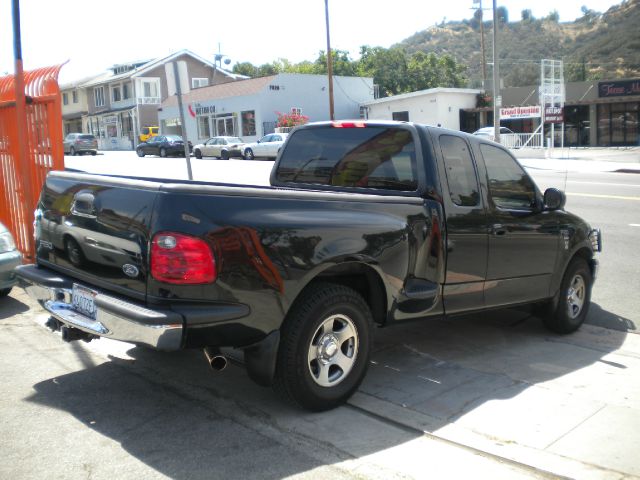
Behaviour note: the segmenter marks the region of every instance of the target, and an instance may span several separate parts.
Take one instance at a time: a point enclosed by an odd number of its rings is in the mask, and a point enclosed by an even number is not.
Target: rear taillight
[[[209,245],[200,238],[173,232],[159,232],[153,239],[151,249],[151,275],[158,281],[174,284],[201,284],[214,282],[218,276],[214,257]]]

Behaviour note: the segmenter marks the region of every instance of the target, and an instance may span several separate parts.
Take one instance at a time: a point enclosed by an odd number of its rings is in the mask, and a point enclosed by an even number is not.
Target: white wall
[[[401,98],[392,97],[381,99],[377,102],[368,104],[369,110],[368,119],[391,120],[393,112],[409,111],[409,121],[419,123],[434,125],[439,124],[443,127],[456,130],[460,130],[459,110],[467,108],[474,108],[476,104],[476,91],[457,92],[437,91],[419,95],[397,96]]]

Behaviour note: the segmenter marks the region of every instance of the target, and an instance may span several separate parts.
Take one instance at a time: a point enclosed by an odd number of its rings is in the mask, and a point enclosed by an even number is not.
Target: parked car
[[[224,159],[228,159],[231,157],[243,155],[243,148],[245,144],[240,137],[222,136],[212,137],[202,144],[196,145],[193,150],[195,157],[199,159],[203,157],[218,157]]]
[[[477,136],[408,122],[342,122],[313,123],[296,128],[289,136],[272,169],[269,186],[211,184],[181,180],[128,178],[64,171],[49,172],[36,211],[36,264],[16,268],[21,284],[50,314],[49,328],[60,331],[66,341],[107,337],[165,350],[201,347],[214,370],[226,367],[225,347],[241,352],[250,377],[261,385],[271,385],[283,398],[310,410],[325,410],[344,403],[363,381],[369,363],[375,326],[388,326],[411,320],[424,320],[526,304],[537,304],[543,322],[552,331],[565,334],[578,330],[587,315],[601,247],[601,232],[563,208],[567,197],[554,187],[542,192],[507,148]],[[72,248],[60,247],[73,236]]]
[[[88,153],[95,156],[97,153],[98,145],[96,137],[92,134],[76,133],[69,133],[65,138],[63,144],[64,154],[69,153],[70,155],[74,155]]]
[[[11,233],[1,222],[0,224],[0,298],[7,296],[17,281],[14,271],[15,267],[21,264],[21,254],[16,248],[15,242]]]
[[[522,146],[522,142],[520,136],[516,133],[506,127],[500,126],[500,143],[508,148],[518,148]],[[493,125],[488,127],[484,127],[474,132],[473,135],[479,136],[495,142],[494,135],[494,129]]]
[[[256,142],[247,144],[243,148],[243,158],[247,160],[252,160],[255,158],[271,158],[275,159],[286,139],[289,134],[287,133],[275,133],[266,135]]]
[[[136,150],[138,157],[143,157],[146,155],[157,155],[161,157],[166,157],[172,155],[184,155],[184,141],[182,137],[178,135],[159,135],[151,138],[146,142],[141,143],[137,146]],[[189,142],[189,153],[193,150],[191,142]]]

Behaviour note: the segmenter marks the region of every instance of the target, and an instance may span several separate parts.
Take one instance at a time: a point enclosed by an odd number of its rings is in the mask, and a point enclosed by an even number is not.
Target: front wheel
[[[74,147],[71,147],[70,150],[70,154],[71,156],[75,156],[76,155],[76,151]]]
[[[570,262],[565,272],[560,289],[558,300],[546,304],[546,311],[543,319],[545,326],[556,333],[567,334],[576,331],[582,324],[586,318],[590,304],[591,292],[593,281],[592,274],[588,264],[583,258],[577,257]]]
[[[195,158],[200,159],[202,159],[202,154],[200,150],[198,149],[196,149],[194,153],[195,157]]]
[[[145,155],[144,151],[142,150],[144,149],[138,148],[136,151],[137,155],[140,157],[144,157]]]
[[[310,411],[324,411],[341,405],[355,392],[366,374],[373,340],[372,329],[373,320],[369,307],[361,296],[353,289],[337,284],[319,283],[310,287],[296,302],[287,316],[281,331],[281,342],[278,354],[273,389],[286,400]]]
[[[167,157],[167,150],[165,148],[161,148],[159,152],[161,158],[162,156],[163,158]]]
[[[247,160],[253,160],[255,157],[253,152],[251,148],[247,148],[244,153],[244,159]]]

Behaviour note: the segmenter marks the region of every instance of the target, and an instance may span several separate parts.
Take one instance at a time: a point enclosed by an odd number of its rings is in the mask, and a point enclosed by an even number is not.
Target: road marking
[[[640,201],[640,197],[628,196],[607,195],[597,194],[575,193],[568,192],[566,195],[571,196],[577,196],[597,198],[616,199],[621,200],[625,200]]]
[[[640,184],[626,184],[622,183],[604,182],[592,182],[584,181],[568,180],[567,184],[568,183],[582,184],[597,185],[616,186],[621,187],[619,186],[626,187],[633,187],[637,188],[640,187]]]
[[[629,224],[629,226],[634,227],[640,227],[640,224]]]

